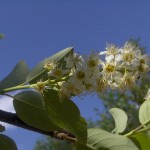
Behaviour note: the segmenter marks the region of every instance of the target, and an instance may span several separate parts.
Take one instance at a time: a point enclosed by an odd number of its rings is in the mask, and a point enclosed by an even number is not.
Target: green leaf
[[[29,125],[45,131],[52,131],[60,129],[60,128],[53,123],[50,119],[45,111],[43,104],[43,100],[41,95],[37,92],[33,91],[25,91],[15,95],[14,97],[14,101],[13,102],[15,110],[19,118],[23,121]]]
[[[60,101],[59,99],[58,92],[54,90],[50,89],[52,90],[46,91],[44,93],[44,100],[46,109],[49,116],[53,121],[56,124],[61,128],[68,130],[70,132],[75,135],[76,138],[82,143],[86,143],[87,137],[87,125],[85,120],[80,116],[80,112],[77,106],[69,99],[64,99]]]
[[[113,131],[113,132],[119,134],[117,133],[121,133],[126,129],[127,123],[128,118],[126,114],[122,109],[117,108],[113,108],[109,110],[109,112],[112,116],[114,119],[115,123],[115,127]]]
[[[15,143],[12,139],[5,135],[1,134],[0,135],[0,150],[17,150],[17,147]]]
[[[96,150],[96,149],[87,144],[82,144],[78,142],[77,142],[74,147],[73,150]]]
[[[0,83],[0,89],[3,89],[19,85],[20,84],[21,84],[26,81],[26,76],[28,75],[29,71],[29,70],[25,62],[24,61],[20,61],[14,68],[8,76],[3,79]]]
[[[135,139],[135,144],[138,143],[137,147],[138,145],[141,150],[149,150],[150,148],[150,138],[147,134],[141,133],[137,134],[136,134],[131,137],[131,138],[134,142]]]
[[[132,141],[128,138],[127,137],[115,134],[112,134],[106,131],[100,129],[92,128],[94,129],[89,129],[88,132],[88,143],[90,146],[95,148],[95,150],[139,150]]]
[[[46,80],[48,78],[47,71],[44,67],[45,61],[45,59],[39,63],[36,67],[32,69],[28,76],[26,80],[31,83],[35,83],[39,80],[41,79]],[[73,52],[73,48],[72,47],[68,47],[70,48],[67,48],[61,51],[46,59],[46,61],[54,61],[55,63],[59,63],[58,62],[62,64],[63,64],[63,60],[65,56],[70,55],[68,54]]]
[[[0,132],[1,132],[5,131],[5,127],[4,126],[0,124]]]
[[[141,106],[139,110],[139,119],[141,124],[145,124],[146,122],[150,120],[150,100],[146,100]],[[150,128],[150,123],[146,126]]]

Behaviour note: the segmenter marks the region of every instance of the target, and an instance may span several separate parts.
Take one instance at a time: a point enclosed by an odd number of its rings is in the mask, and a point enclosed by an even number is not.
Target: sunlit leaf
[[[8,76],[3,79],[0,83],[0,89],[8,88],[13,86],[17,86],[17,85],[21,84],[26,81],[26,76],[28,75],[29,71],[28,67],[24,61],[20,61],[14,68]]]
[[[115,123],[115,127],[113,131],[113,132],[119,134],[117,133],[121,133],[126,129],[127,123],[128,118],[126,114],[122,109],[117,108],[113,108],[109,110],[110,113],[114,119]]]
[[[95,150],[139,150],[133,142],[128,138],[127,137],[115,134],[112,134],[106,131],[100,129],[92,128],[94,129],[89,129],[88,132],[88,143],[90,146],[95,148]]]
[[[48,78],[47,75],[47,71],[44,67],[45,61],[54,61],[55,63],[59,63],[58,62],[62,64],[65,62],[63,60],[65,56],[70,55],[68,54],[73,52],[73,48],[72,47],[68,47],[70,48],[67,48],[57,53],[50,57],[45,59],[39,63],[36,67],[32,69],[28,76],[26,80],[31,83],[36,83],[39,79],[43,79],[44,80]]]
[[[49,116],[53,121],[56,124],[60,127],[67,130],[73,134],[74,134],[77,139],[82,143],[85,143],[87,138],[87,126],[86,122],[80,115],[80,113],[78,107],[69,99],[64,99],[60,101],[58,94],[58,92],[54,90],[44,91],[44,100],[46,109]]]
[[[0,150],[17,150],[17,147],[15,143],[12,139],[5,135],[1,134],[0,135]]]
[[[30,125],[37,128],[47,131],[52,131],[60,129],[60,128],[55,125],[50,119],[44,109],[43,102],[41,95],[37,92],[33,91],[26,91],[19,93],[14,96],[14,100],[13,102],[15,110],[19,118],[29,125]]]
[[[146,123],[149,119],[150,121],[150,100],[146,100],[141,106],[139,110],[139,119],[141,124],[142,124]],[[148,125],[147,123],[147,127],[149,127],[150,129],[150,122]]]
[[[149,150],[150,148],[150,139],[149,135],[148,135],[144,133],[140,133],[138,134],[132,135],[131,139],[132,138],[134,141],[135,139],[135,144],[138,143],[137,146],[139,146],[140,150]]]

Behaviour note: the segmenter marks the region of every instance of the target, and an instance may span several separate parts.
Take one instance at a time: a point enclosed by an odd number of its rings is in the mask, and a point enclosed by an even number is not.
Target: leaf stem
[[[142,124],[133,130],[123,136],[126,136],[128,137],[133,136],[131,135],[135,134],[146,131],[150,130],[150,128],[145,128],[146,125],[150,123],[150,120],[148,120],[143,124]]]
[[[37,84],[35,83],[36,84],[23,85],[23,84],[16,86],[4,89],[2,89],[0,90],[0,94],[4,94],[4,93],[13,91],[18,90],[26,89],[35,88]],[[65,81],[69,78],[69,76],[65,76],[67,77],[64,77],[60,79],[51,80],[49,79],[45,81],[44,80],[45,85],[55,85],[56,87],[56,83],[60,82]]]

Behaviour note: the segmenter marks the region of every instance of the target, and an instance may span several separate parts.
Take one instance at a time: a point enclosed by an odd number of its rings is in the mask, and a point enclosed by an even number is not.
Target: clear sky
[[[33,68],[39,61],[67,47],[74,46],[75,52],[79,52],[82,54],[88,54],[92,48],[93,49],[100,51],[104,50],[106,43],[113,43],[122,46],[128,39],[132,37],[136,38],[140,37],[143,45],[150,49],[150,1],[146,0],[80,0],[9,0],[0,0],[0,32],[6,35],[6,38],[0,41],[0,50],[1,54],[0,63],[0,80],[7,75],[19,60],[25,60],[29,67],[29,68]],[[8,126],[5,133],[11,137],[16,141],[19,150],[33,150],[35,142],[41,135],[14,127]],[[82,115],[86,118],[91,118],[95,119],[93,108],[98,107],[102,112],[103,110],[101,102],[97,96],[87,96],[81,100],[82,99],[77,98],[74,100],[81,109]],[[12,101],[7,99],[6,97],[0,97],[0,109],[9,110],[11,109]]]

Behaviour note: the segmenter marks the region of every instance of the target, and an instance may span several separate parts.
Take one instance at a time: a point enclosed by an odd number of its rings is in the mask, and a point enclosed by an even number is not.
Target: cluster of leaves
[[[36,87],[38,81],[42,79],[44,81],[48,79],[47,70],[43,67],[46,60],[42,60],[35,68],[33,68],[30,72],[26,64],[22,61],[18,63],[9,75],[0,82],[0,94],[10,96],[7,92],[22,89],[18,94],[11,96],[13,99],[13,103],[17,116],[24,122],[29,125],[33,127],[47,132],[58,131],[64,129],[74,135],[74,137],[63,136],[62,138],[69,141],[73,142],[73,150],[97,150],[101,149],[118,150],[118,149],[125,150],[136,150],[141,149],[146,150],[143,144],[143,137],[145,142],[150,140],[145,133],[140,133],[149,129],[150,119],[150,101],[144,102],[140,108],[139,115],[141,125],[137,128],[125,135],[118,135],[125,130],[127,123],[127,117],[126,113],[122,110],[115,108],[111,109],[110,111],[115,121],[115,128],[112,133],[106,131],[98,128],[87,129],[87,124],[84,118],[80,115],[80,111],[76,105],[69,98],[65,98],[62,100],[59,99],[58,91],[52,88],[48,88],[41,93],[35,90],[23,90],[24,89],[28,89]],[[46,59],[49,61],[53,61],[59,64],[63,64],[66,56],[73,53],[73,48],[67,48]],[[7,150],[17,150],[15,143],[8,137],[0,133],[0,148]],[[4,128],[0,128],[2,132]],[[131,139],[134,138],[134,140]]]

